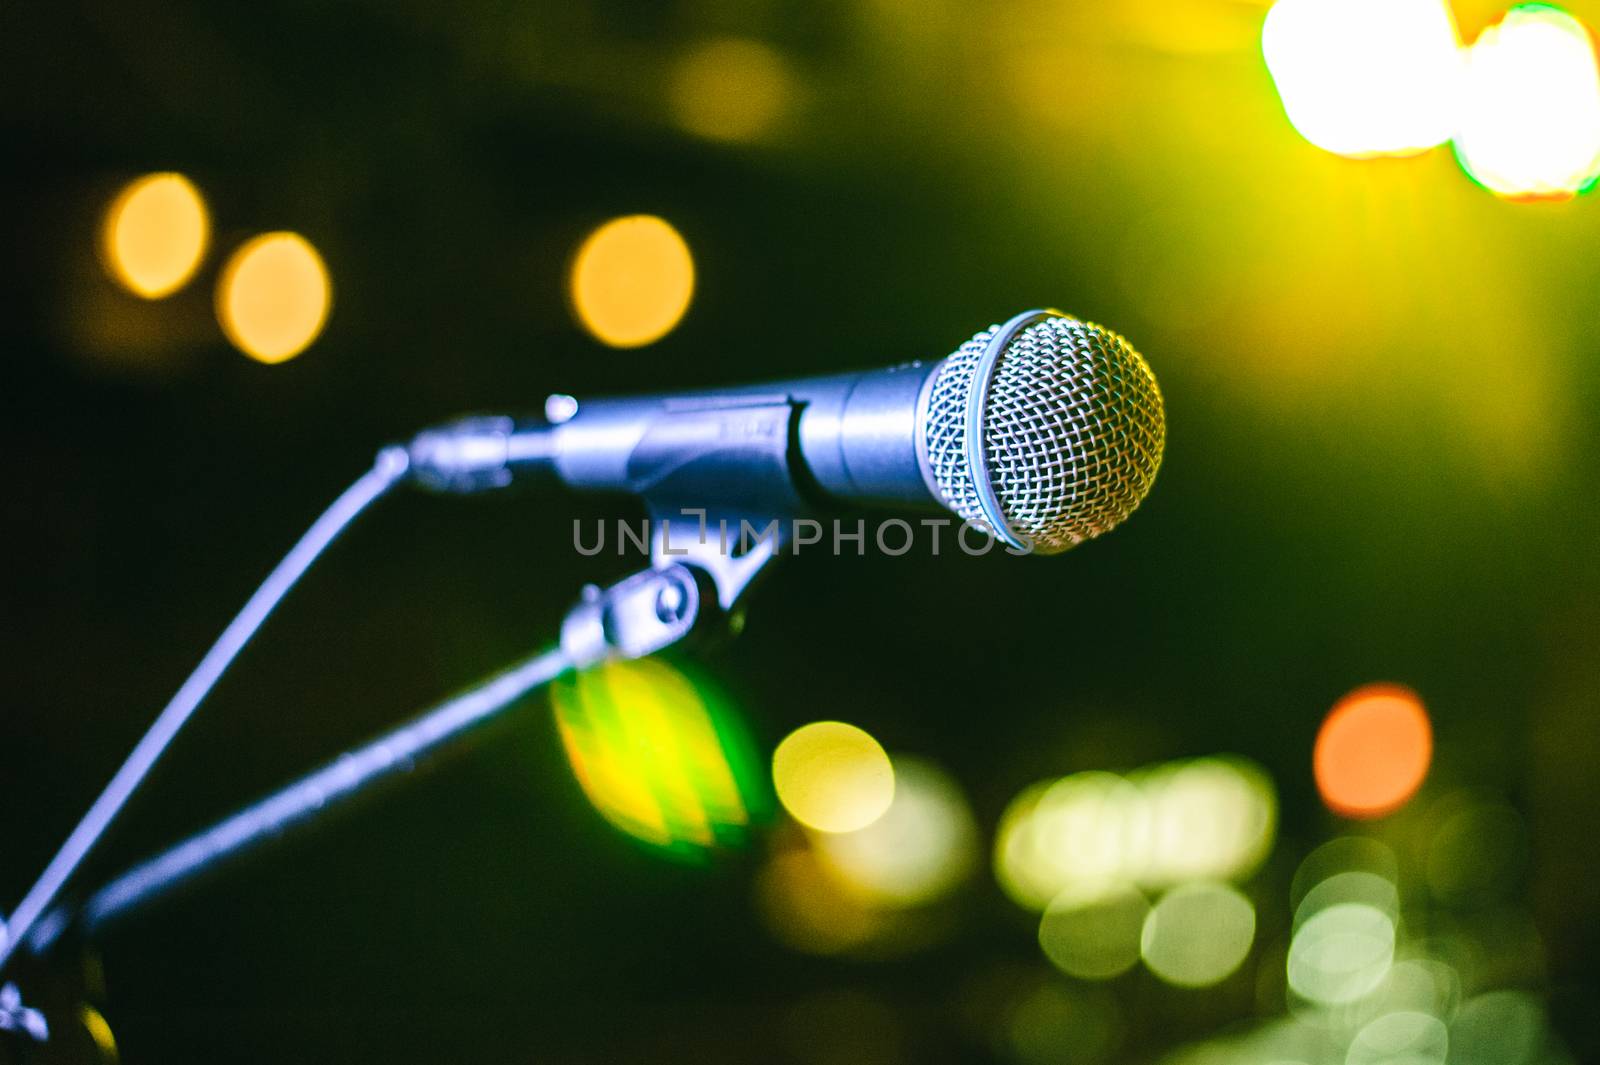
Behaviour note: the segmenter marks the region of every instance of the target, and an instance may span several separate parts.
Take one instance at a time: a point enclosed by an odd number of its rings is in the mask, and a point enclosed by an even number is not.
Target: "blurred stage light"
[[[1526,863],[1529,847],[1526,830],[1519,813],[1505,803],[1484,796],[1465,793],[1450,796],[1429,813],[1434,818],[1427,849],[1427,877],[1431,894],[1441,902],[1476,906],[1513,893]]]
[[[1290,907],[1293,912],[1301,912],[1306,899],[1323,883],[1342,873],[1361,872],[1372,874],[1390,884],[1389,894],[1397,899],[1397,890],[1393,886],[1399,879],[1399,862],[1393,850],[1378,840],[1363,836],[1341,836],[1323,843],[1306,856],[1297,868],[1290,885]]]
[[[1051,901],[1042,916],[1037,937],[1046,956],[1063,973],[1080,979],[1095,980],[1110,979],[1127,971],[1139,960],[1142,930],[1150,908],[1144,896],[1131,885],[1110,882],[1072,887]]]
[[[1151,806],[1151,836],[1148,866],[1133,873],[1134,879],[1151,887],[1198,879],[1236,879],[1249,875],[1268,856],[1276,833],[1277,797],[1269,775],[1257,764],[1241,757],[1221,756],[1167,764],[1132,775]]]
[[[1176,887],[1159,900],[1146,917],[1141,934],[1141,954],[1147,966],[1163,981],[1181,987],[1196,988],[1214,985],[1231,975],[1245,960],[1254,941],[1256,922],[1252,903],[1233,887],[1215,882],[1197,882]]]
[[[763,812],[752,747],[737,718],[714,693],[656,659],[603,664],[556,685],[552,695],[557,725],[573,772],[589,801],[603,817],[628,835],[674,856],[693,857],[712,847],[742,841],[749,823]]]
[[[1325,804],[1339,815],[1356,818],[1376,818],[1392,812],[1406,803],[1419,788],[1428,771],[1432,754],[1432,734],[1428,716],[1418,696],[1406,687],[1390,684],[1374,684],[1350,692],[1333,707],[1316,737],[1313,764],[1316,783]]]
[[[1543,1005],[1531,995],[1523,991],[1501,990],[1478,995],[1464,1002],[1450,1024],[1449,1033],[1452,1065],[1529,1065],[1537,1061],[1560,1061],[1558,1056],[1540,1057],[1548,1038],[1548,1028]]]
[[[756,40],[725,38],[704,42],[685,55],[674,72],[671,87],[671,104],[678,123],[689,132],[711,139],[731,141],[752,141],[769,132],[789,108],[796,86],[784,60],[774,49]]]
[[[1124,1034],[1115,994],[1108,989],[1082,985],[1070,986],[1055,978],[1037,982],[1010,1005],[1003,1018],[1003,1029],[989,1038],[1010,1053],[1006,1057],[1020,1065],[1106,1065],[1114,1059]]]
[[[86,1004],[80,1007],[79,1016],[84,1028],[104,1062],[115,1064],[119,1059],[119,1051],[113,1031],[103,1015],[92,1006]]]
[[[1381,986],[1392,964],[1396,945],[1396,929],[1393,917],[1379,908],[1359,902],[1340,902],[1318,911],[1297,928],[1291,941],[1287,959],[1287,977],[1290,988],[1306,1000],[1319,1005],[1328,1006],[1353,1002]]]
[[[1450,11],[1444,0],[1279,0],[1268,13],[1262,31],[1263,54],[1291,124],[1311,143],[1336,154],[1357,158],[1414,154],[1444,143],[1452,135],[1461,64],[1458,36]]]
[[[1560,9],[1544,4],[1523,4],[1512,9],[1500,23],[1486,30],[1466,53],[1463,105],[1455,138],[1456,156],[1471,179],[1498,195],[1513,199],[1566,199],[1593,186],[1600,174],[1600,76],[1593,37],[1580,21]]]
[[[1460,977],[1454,968],[1447,963],[1425,956],[1394,962],[1382,986],[1369,998],[1380,1012],[1413,1011],[1437,1017],[1450,1017],[1455,1014],[1460,998]]]
[[[1270,851],[1276,824],[1276,797],[1269,778],[1259,767],[1241,758],[1221,757],[1165,764],[1138,771],[1127,779],[1105,772],[1085,772],[1032,786],[1010,804],[1001,819],[995,846],[995,874],[1007,894],[1025,909],[1042,909],[1054,896],[1075,885],[1116,878],[1154,889],[1194,879],[1227,879],[1248,875]]]
[[[288,360],[306,349],[322,331],[331,304],[331,286],[326,266],[315,248],[303,236],[290,232],[274,232],[256,236],[233,253],[218,279],[216,305],[218,320],[231,343],[243,353],[262,363],[275,364]]]
[[[783,806],[801,824],[821,832],[856,832],[881,818],[891,805],[896,791],[894,769],[885,751],[871,735],[854,726],[836,721],[825,721],[805,725],[788,735],[775,750],[772,762],[773,785]]]
[[[878,905],[909,906],[932,902],[950,893],[971,873],[976,861],[978,829],[965,799],[956,783],[938,767],[919,759],[898,756],[893,759],[893,798],[886,812],[864,828],[852,832],[820,834],[814,842],[821,864],[847,889],[862,894]]]
[[[1444,1023],[1436,1017],[1418,1011],[1396,1011],[1377,1018],[1361,1028],[1352,1039],[1345,1060],[1347,1065],[1445,1065],[1449,1048],[1449,1033]]]
[[[101,230],[100,255],[111,277],[130,292],[147,299],[158,299],[179,290],[192,276],[203,258],[209,241],[210,227],[206,206],[194,184],[178,173],[153,173],[125,185],[108,207]]]
[[[786,945],[802,952],[821,955],[839,954],[865,947],[886,930],[888,917],[867,903],[840,890],[836,881],[821,867],[812,851],[803,847],[784,850],[774,855],[758,874],[755,883],[757,907],[773,936]]]
[[[695,267],[685,240],[668,222],[656,216],[636,215],[614,219],[597,228],[583,241],[574,257],[570,271],[569,290],[574,312],[583,328],[602,343],[619,349],[645,346],[665,336],[678,324],[690,304],[695,284]]]

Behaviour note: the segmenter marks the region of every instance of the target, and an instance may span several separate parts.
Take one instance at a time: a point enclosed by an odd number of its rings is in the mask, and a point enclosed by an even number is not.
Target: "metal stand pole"
[[[61,904],[38,921],[24,946],[36,958],[48,952],[66,931],[91,937],[118,919],[299,826],[307,825],[384,781],[411,771],[422,759],[449,746],[494,719],[526,695],[573,669],[582,669],[608,658],[637,658],[663,649],[691,633],[701,615],[701,589],[688,567],[675,565],[642,571],[604,590],[591,586],[563,624],[560,645],[534,655],[399,726],[165,850],[128,868],[75,906]]]

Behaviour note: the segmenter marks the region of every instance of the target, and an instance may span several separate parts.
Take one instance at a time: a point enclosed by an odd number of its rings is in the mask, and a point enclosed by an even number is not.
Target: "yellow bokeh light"
[[[306,239],[292,232],[273,232],[254,237],[234,252],[223,270],[217,286],[217,317],[229,340],[241,351],[257,361],[270,364],[282,362],[300,353],[316,339],[325,324],[331,304],[331,283],[322,258]]]
[[[209,242],[210,224],[206,206],[197,189],[185,176],[175,173],[154,173],[138,179],[122,189],[107,210],[101,232],[101,256],[110,274],[121,285],[142,298],[157,299],[175,292],[191,278],[201,262]]]
[[[894,757],[893,799],[885,813],[864,828],[849,833],[821,833],[816,841],[817,854],[824,867],[846,887],[884,906],[907,906],[931,902],[949,893],[971,872],[976,860],[978,829],[963,794],[946,773],[929,763],[912,757]]]
[[[103,1015],[92,1006],[86,1004],[80,1007],[79,1016],[85,1030],[101,1056],[103,1061],[113,1063],[119,1061],[119,1052],[113,1031]]]
[[[1486,30],[1466,53],[1464,99],[1455,145],[1459,161],[1471,178],[1498,195],[1515,199],[1566,199],[1592,186],[1600,175],[1600,76],[1594,41],[1586,27],[1571,15],[1545,4],[1525,4],[1512,9],[1500,23]]]
[[[1103,883],[1070,889],[1053,899],[1042,916],[1038,933],[1039,942],[1047,958],[1061,971],[1078,979],[1101,980],[1113,978],[1130,969],[1139,959],[1142,930],[1149,910],[1148,904],[1143,895],[1129,884]]]
[[[557,685],[552,693],[557,725],[573,772],[589,801],[608,821],[628,835],[676,856],[691,857],[716,845],[741,842],[748,824],[761,811],[760,792],[755,789],[751,747],[736,719],[708,690],[657,659],[605,663]]]
[[[772,763],[773,782],[779,799],[792,816],[804,825],[821,832],[852,832],[862,830],[884,815],[895,797],[895,773],[886,752],[871,735],[854,726],[834,720],[805,725],[784,739],[774,753]]]
[[[1254,906],[1239,891],[1222,883],[1198,882],[1178,887],[1161,898],[1147,916],[1142,929],[1141,952],[1147,966],[1161,979],[1176,986],[1196,988],[1214,985],[1234,973],[1248,955],[1254,940],[1256,924]]]
[[[770,931],[787,946],[811,954],[828,955],[853,951],[869,945],[884,932],[886,916],[863,900],[840,890],[836,881],[821,867],[813,853],[802,848],[781,851],[760,871],[755,883],[757,905]]]
[[[753,141],[769,131],[788,109],[794,94],[794,80],[784,60],[772,48],[756,40],[723,38],[701,44],[683,57],[674,73],[671,86],[671,103],[676,119],[685,130],[710,139],[733,141]]]
[[[692,299],[695,282],[694,264],[684,238],[665,220],[648,214],[617,218],[599,227],[584,240],[574,258],[570,273],[570,293],[573,309],[581,325],[600,342],[619,349],[648,345],[670,332],[683,317]]]
[[[995,847],[995,870],[1002,887],[1020,906],[1041,910],[1055,895],[1074,886],[1115,878],[1147,888],[1158,888],[1194,879],[1226,879],[1249,875],[1269,853],[1275,835],[1277,803],[1271,780],[1259,766],[1238,757],[1217,757],[1162,764],[1123,777],[1093,770],[1034,785],[1012,802],[1002,816]]]
[[[1442,0],[1278,0],[1267,15],[1262,32],[1263,54],[1291,124],[1312,144],[1339,155],[1358,157],[1413,154],[1444,143],[1452,135],[1461,66],[1459,40],[1449,6]]]

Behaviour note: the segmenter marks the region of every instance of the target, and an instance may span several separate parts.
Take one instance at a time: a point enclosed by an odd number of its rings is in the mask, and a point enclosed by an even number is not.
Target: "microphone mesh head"
[[[1056,554],[1109,531],[1133,512],[1149,491],[1161,462],[1165,437],[1164,404],[1155,377],[1141,356],[1121,337],[1098,326],[1065,317],[1051,317],[1016,335],[1001,355],[989,384],[980,418],[990,480],[1002,513],[1014,532],[1037,553]],[[969,405],[978,390],[975,378],[984,348],[1001,327],[995,325],[961,346],[937,368],[926,394],[921,444],[930,479],[946,505],[968,522],[999,535],[984,513],[967,451],[966,426]]]

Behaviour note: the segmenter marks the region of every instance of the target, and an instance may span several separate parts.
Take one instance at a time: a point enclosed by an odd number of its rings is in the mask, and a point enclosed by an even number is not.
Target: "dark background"
[[[1150,500],[1118,534],[1058,559],[800,556],[762,587],[744,636],[703,663],[740,707],[763,752],[803,721],[840,716],[946,766],[969,793],[986,839],[1009,798],[1041,776],[1221,752],[1250,756],[1272,772],[1283,808],[1278,852],[1261,875],[1280,887],[1300,854],[1338,829],[1310,780],[1310,745],[1326,708],[1359,683],[1395,679],[1421,692],[1433,716],[1438,754],[1423,799],[1467,784],[1505,795],[1524,815],[1534,846],[1517,895],[1544,945],[1534,982],[1581,1061],[1597,940],[1593,760],[1600,743],[1600,602],[1596,202],[1509,205],[1466,182],[1445,149],[1413,160],[1352,163],[1314,150],[1284,120],[1257,47],[1262,6],[1238,3],[721,2],[161,4],[9,4],[0,15],[0,196],[12,221],[5,245],[5,742],[0,745],[0,899],[13,904],[148,722],[273,561],[382,443],[461,410],[536,408],[541,397],[742,381],[940,356],[977,330],[1026,306],[1057,305],[1125,332],[1159,374],[1171,423],[1166,461]],[[759,845],[700,866],[666,862],[617,835],[583,801],[540,698],[493,738],[387,797],[132,923],[102,943],[106,1013],[127,1061],[984,1061],[1004,1058],[967,1019],[976,983],[1041,966],[1031,924],[980,876],[949,939],[888,962],[805,958],[775,943],[749,902]],[[227,677],[94,865],[105,873],[548,640],[582,582],[617,578],[631,561],[574,555],[570,520],[634,515],[628,503],[547,495],[480,501],[398,496],[345,539]],[[637,352],[602,348],[575,326],[562,295],[567,256],[592,225],[638,211],[672,220],[697,258],[697,296],[678,330]],[[210,316],[218,256],[249,234],[277,227],[306,233],[328,260],[336,296],[327,332],[298,359],[269,368],[230,350]],[[207,193],[217,243],[196,284],[158,305],[117,294],[93,258],[94,225],[120,181],[158,168],[183,170]],[[676,129],[660,95],[674,56],[717,33],[766,40],[804,86],[779,129],[757,144],[710,143]],[[1136,973],[1115,985],[1126,1032],[1117,1060],[1138,1061],[1253,1014],[1251,977],[1185,998]],[[1458,4],[1465,33],[1494,15]]]

